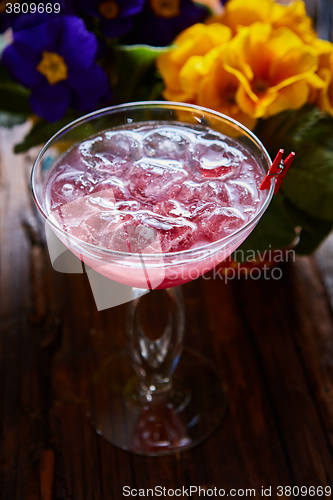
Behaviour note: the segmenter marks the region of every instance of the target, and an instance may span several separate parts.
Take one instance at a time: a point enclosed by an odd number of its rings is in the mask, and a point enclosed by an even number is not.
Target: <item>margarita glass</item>
[[[268,153],[255,135],[239,123],[217,112],[192,105],[157,101],[119,105],[94,112],[70,123],[51,138],[40,152],[33,167],[31,181],[34,200],[47,225],[67,248],[91,269],[109,279],[130,287],[140,295],[145,290],[161,290],[131,301],[125,329],[128,346],[126,353],[115,354],[106,373],[97,375],[92,382],[90,417],[98,432],[112,443],[126,450],[147,455],[166,454],[194,446],[216,428],[223,414],[225,402],[218,375],[210,361],[187,349],[183,354],[184,309],[179,285],[198,277],[229,256],[249,235],[268,206],[274,191],[274,181],[268,190],[260,192],[259,187],[271,164]],[[145,154],[125,158],[129,149],[123,148],[123,138],[140,133],[144,135]],[[199,234],[198,226],[193,223],[189,231],[186,225],[191,216],[179,217],[178,201],[186,196],[185,209],[202,210],[201,219],[192,215],[192,221],[201,220],[204,236],[192,239],[193,235]],[[147,202],[147,187],[152,186],[150,175],[160,175],[153,203],[145,213],[140,204]],[[169,191],[163,196],[165,173],[172,172],[171,187],[178,187],[170,210]],[[255,170],[257,189],[256,203],[241,193],[251,190],[249,183]],[[172,219],[177,226],[174,240],[163,240],[167,221]],[[224,174],[239,189],[228,194],[229,205],[225,207]],[[213,209],[219,211],[213,222],[221,221],[213,238],[207,239]],[[116,163],[114,149],[110,158],[103,149],[105,142],[113,142],[121,158]],[[122,180],[135,192],[136,200],[125,194],[117,195]],[[161,318],[159,331],[150,331],[148,318],[153,314]],[[89,162],[90,181],[82,184],[81,163]],[[184,195],[184,189],[198,185],[203,191],[192,198]],[[247,166],[236,169],[230,158],[235,162],[241,154]],[[137,203],[135,225],[127,203]],[[51,191],[63,178],[60,198]],[[223,161],[219,143],[230,149]],[[173,144],[177,144],[178,161],[183,167],[175,164]],[[199,152],[192,147],[198,136],[201,142]],[[150,151],[161,146],[161,153],[158,158]],[[69,196],[69,202],[62,203],[62,195]],[[245,208],[238,218],[239,208]],[[84,191],[74,195],[79,188]]]

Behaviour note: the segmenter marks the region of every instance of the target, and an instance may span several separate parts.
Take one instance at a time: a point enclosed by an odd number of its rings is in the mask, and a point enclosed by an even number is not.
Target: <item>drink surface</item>
[[[265,195],[258,189],[265,172],[243,145],[210,129],[177,123],[155,122],[136,123],[132,128],[125,127],[108,130],[80,143],[63,155],[52,169],[45,188],[46,204],[49,217],[69,234],[95,246],[123,252],[166,253],[192,249],[220,239],[238,230],[253,218],[263,204]]]

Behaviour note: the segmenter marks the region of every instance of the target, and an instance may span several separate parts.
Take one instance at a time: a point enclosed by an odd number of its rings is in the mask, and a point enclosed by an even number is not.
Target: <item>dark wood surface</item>
[[[84,275],[62,275],[53,270],[43,243],[32,206],[27,182],[32,159],[11,154],[11,144],[24,132],[22,127],[10,131],[0,130],[0,430],[0,498],[4,500],[107,500],[122,498],[122,487],[144,488],[159,485],[174,487],[194,485],[225,488],[259,488],[263,485],[333,485],[333,239],[329,239],[312,258],[302,258],[284,266],[282,280],[234,280],[225,285],[222,280],[199,280],[183,286],[186,308],[186,344],[209,356],[218,367],[228,396],[227,412],[219,429],[201,445],[191,451],[163,458],[144,458],[129,454],[113,447],[96,434],[85,415],[85,404],[89,380],[123,342],[125,306],[97,313],[87,280]]]

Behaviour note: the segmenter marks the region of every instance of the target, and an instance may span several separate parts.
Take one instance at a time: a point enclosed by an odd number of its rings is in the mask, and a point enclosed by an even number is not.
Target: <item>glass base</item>
[[[137,378],[133,370],[127,353],[121,353],[110,358],[93,379],[91,391],[90,419],[98,434],[117,447],[141,455],[155,456],[175,453],[192,447],[198,444],[217,428],[224,414],[225,408],[225,398],[220,379],[211,362],[199,354],[189,350],[185,350],[180,360],[173,377],[173,388],[165,393],[154,395],[150,402],[139,395]]]

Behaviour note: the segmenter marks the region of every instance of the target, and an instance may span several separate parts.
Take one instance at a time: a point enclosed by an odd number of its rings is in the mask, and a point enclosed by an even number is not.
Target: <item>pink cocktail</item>
[[[90,417],[98,432],[112,443],[126,450],[147,455],[162,455],[194,446],[215,429],[223,414],[225,401],[218,375],[209,360],[189,350],[181,356],[184,330],[184,310],[179,285],[197,278],[231,254],[251,232],[269,204],[274,190],[274,181],[268,190],[261,191],[259,187],[271,163],[265,148],[253,134],[239,123],[214,111],[186,104],[163,102],[144,102],[117,106],[94,112],[71,123],[50,139],[37,157],[32,174],[32,189],[35,202],[48,226],[65,246],[94,271],[110,279],[108,283],[119,282],[138,296],[148,290],[163,289],[130,302],[126,325],[128,348],[125,354],[115,354],[108,366],[109,386],[104,377],[96,376],[92,382],[92,389]],[[152,316],[159,319],[151,333],[144,320]]]
[[[211,253],[212,244],[237,232],[257,215],[267,196],[259,188],[264,172],[253,154],[235,139],[229,138],[209,128],[161,121],[137,123],[133,126],[107,130],[76,145],[60,158],[52,170],[46,184],[45,191],[46,208],[49,217],[68,237],[68,246],[72,247],[71,237],[98,248],[117,252],[145,254],[138,266],[134,264],[127,266],[106,259],[101,261],[79,252],[86,263],[107,277],[138,288],[164,288],[177,285],[198,277],[228,256],[247,235],[243,231],[240,238],[233,238],[218,251]],[[182,261],[172,266],[164,266],[164,255],[177,252],[189,251],[203,248],[199,259]],[[162,256],[154,267],[149,260],[157,255]]]

